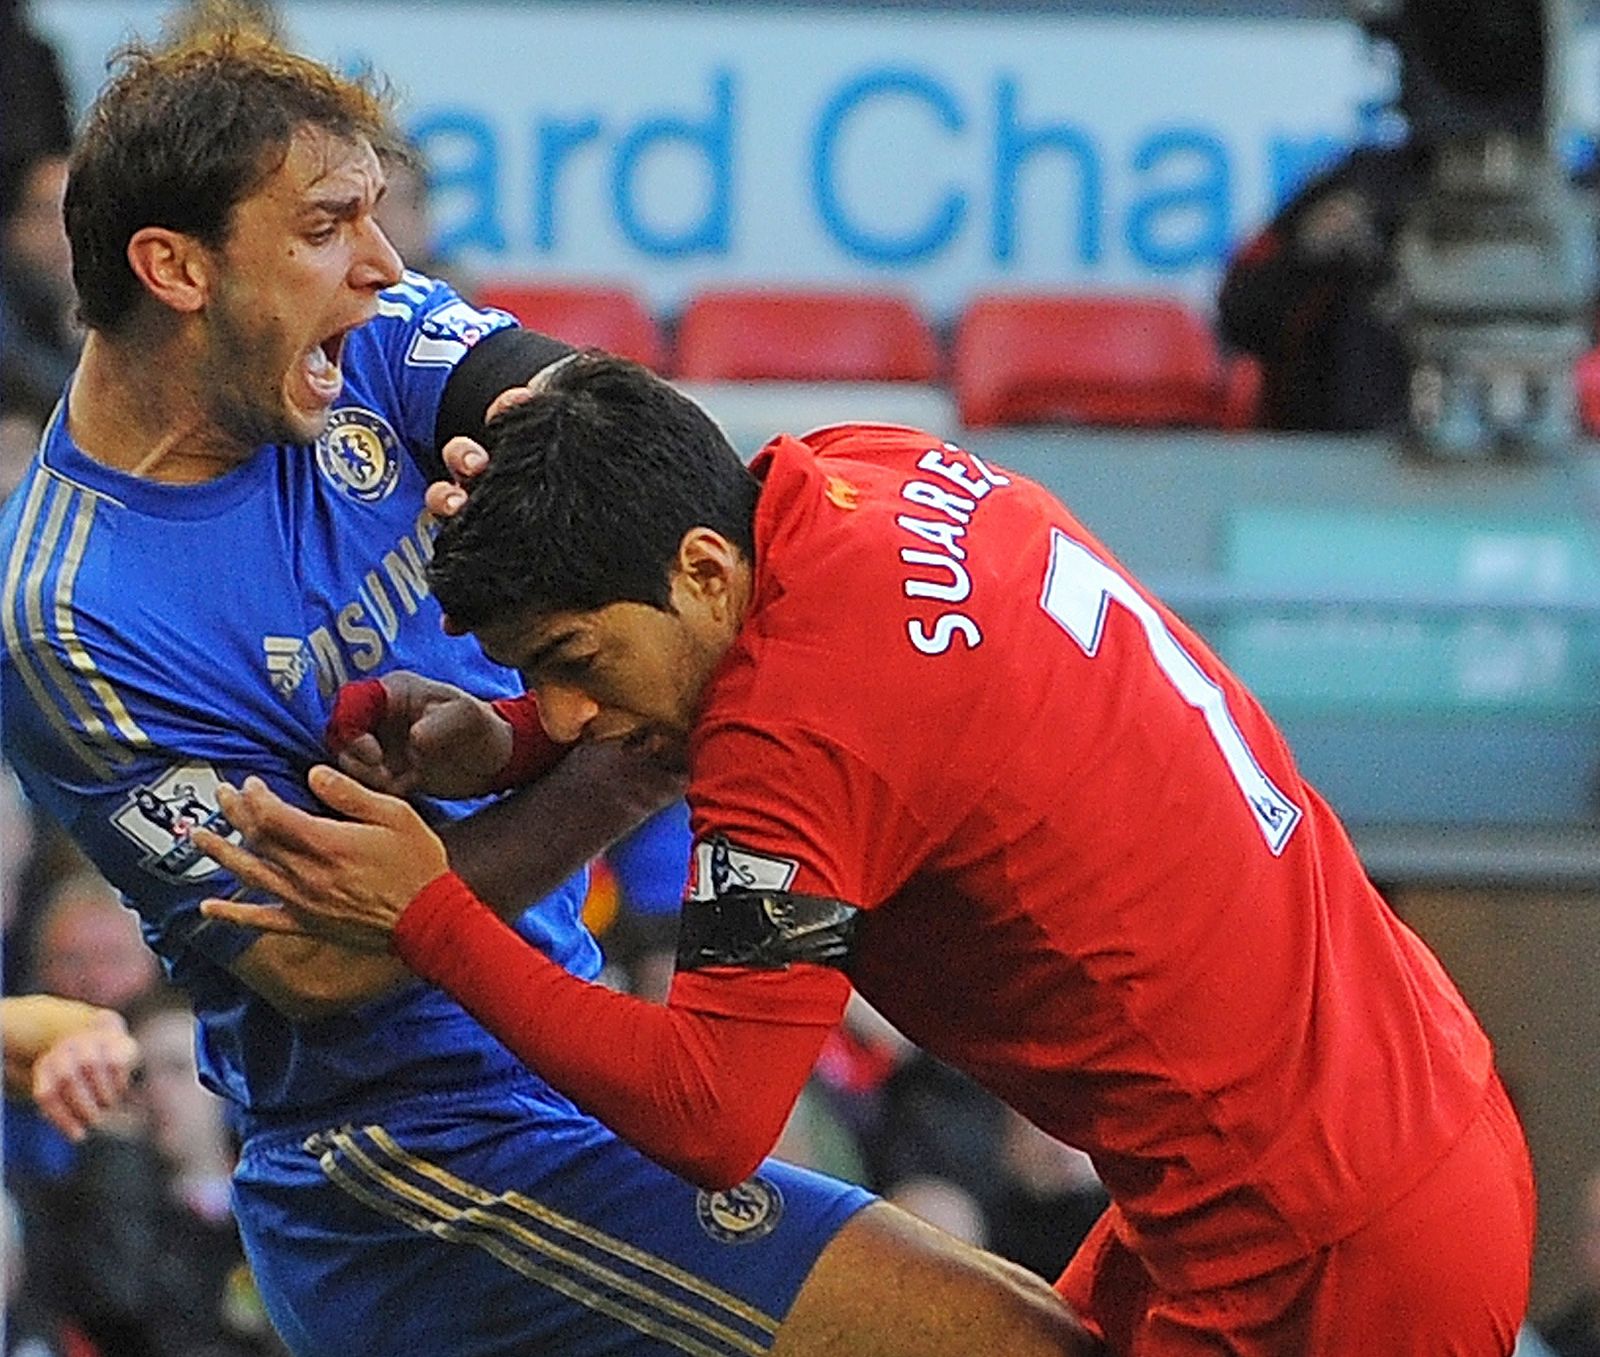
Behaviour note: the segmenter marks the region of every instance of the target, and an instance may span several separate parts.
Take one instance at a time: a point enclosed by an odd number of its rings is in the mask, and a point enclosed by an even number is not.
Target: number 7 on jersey
[[[1052,529],[1051,548],[1040,604],[1090,658],[1097,656],[1110,603],[1114,599],[1131,613],[1140,624],[1155,663],[1186,704],[1200,713],[1233,779],[1238,786],[1271,853],[1280,855],[1304,812],[1286,797],[1263,771],[1233,719],[1221,688],[1202,670],[1169,629],[1162,617],[1125,577],[1058,529]]]

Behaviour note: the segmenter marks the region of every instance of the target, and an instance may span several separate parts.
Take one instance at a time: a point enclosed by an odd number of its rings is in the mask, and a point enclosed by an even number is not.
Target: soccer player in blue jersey
[[[473,641],[445,635],[424,578],[434,527],[422,504],[438,446],[479,429],[491,403],[567,351],[403,268],[372,218],[392,133],[381,100],[236,20],[213,18],[160,47],[133,47],[91,111],[73,159],[66,211],[86,342],[79,366],[24,482],[0,516],[0,734],[6,759],[140,912],[148,940],[195,1003],[204,1081],[234,1103],[244,1143],[235,1183],[239,1223],[273,1321],[299,1357],[723,1354],[1036,1354],[1078,1351],[1080,1329],[1043,1283],[918,1225],[860,1190],[770,1162],[738,1189],[702,1192],[633,1151],[526,1070],[446,996],[409,979],[397,961],[308,940],[260,937],[200,916],[198,903],[231,883],[189,840],[196,825],[230,836],[216,787],[254,774],[300,802],[340,683],[406,666],[484,693],[516,694],[517,676],[487,663]],[[581,977],[596,973],[598,951],[579,921],[580,863],[675,788],[627,750],[596,749],[493,805],[423,803],[448,840],[452,864],[529,940]]]

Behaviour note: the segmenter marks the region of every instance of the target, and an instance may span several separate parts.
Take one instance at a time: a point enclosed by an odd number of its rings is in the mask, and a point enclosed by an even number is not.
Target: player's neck
[[[239,465],[251,451],[218,428],[198,399],[191,365],[176,355],[163,362],[162,345],[111,338],[91,330],[68,392],[67,427],[74,442],[87,456],[117,470],[156,481],[180,484],[208,481]]]

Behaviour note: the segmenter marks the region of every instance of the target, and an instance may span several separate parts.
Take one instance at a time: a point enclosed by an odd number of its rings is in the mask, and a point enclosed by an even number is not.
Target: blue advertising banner
[[[979,289],[1052,287],[1158,290],[1208,300],[1228,249],[1304,178],[1381,121],[1394,70],[1353,24],[1331,20],[1075,17],[1065,14],[464,3],[432,6],[289,0],[279,6],[292,39],[308,51],[349,68],[370,63],[401,90],[404,121],[433,163],[440,245],[476,272],[619,279],[669,309],[697,286],[758,282],[901,288],[934,314],[948,314]],[[85,100],[103,77],[106,54],[127,32],[154,33],[164,7],[146,0],[34,0],[36,23],[61,45],[77,94]]]

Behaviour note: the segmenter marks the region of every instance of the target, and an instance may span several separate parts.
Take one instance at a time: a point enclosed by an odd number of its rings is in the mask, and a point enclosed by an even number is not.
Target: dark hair
[[[595,609],[626,600],[667,610],[672,566],[683,536],[696,526],[717,530],[754,561],[754,512],[760,486],[715,424],[698,405],[640,365],[589,349],[553,369],[543,392],[493,419],[486,432],[489,466],[474,484],[463,509],[443,526],[437,538],[429,575],[438,600],[454,624],[471,629],[514,617]]]
[[[92,105],[71,161],[64,208],[81,319],[91,328],[116,331],[134,311],[142,290],[126,259],[127,243],[138,230],[155,225],[189,234],[215,250],[226,241],[234,208],[282,164],[295,131],[308,124],[343,138],[365,138],[383,155],[397,145],[386,96],[368,77],[344,78],[318,62],[289,51],[255,13],[237,0],[212,0],[199,6],[156,47],[132,41],[112,57],[113,78]]]

